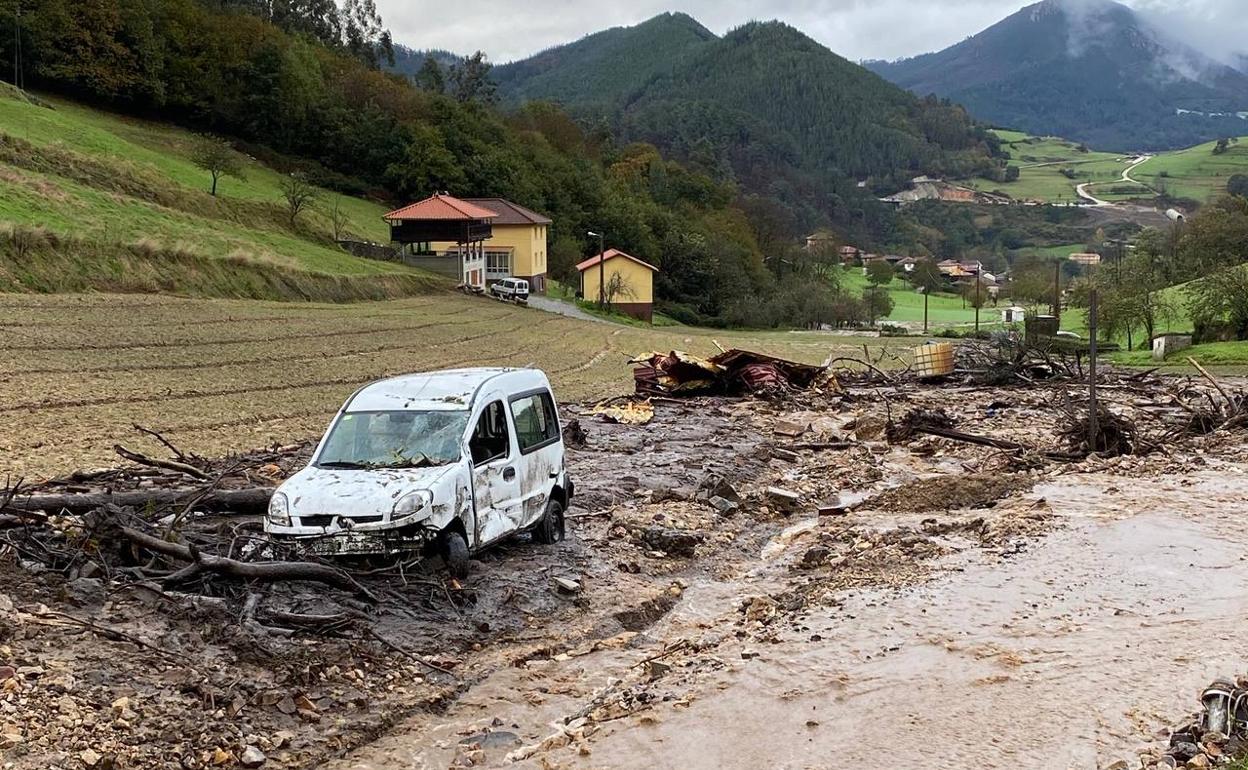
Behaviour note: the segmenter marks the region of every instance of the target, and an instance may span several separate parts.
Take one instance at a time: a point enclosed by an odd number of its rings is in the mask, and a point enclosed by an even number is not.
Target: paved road
[[[1116,205],[1112,203],[1096,197],[1091,193],[1087,191],[1088,186],[1100,183],[1089,182],[1077,185],[1076,190],[1077,194],[1082,198],[1090,201],[1093,206],[1103,207]],[[1141,184],[1131,177],[1130,174],[1135,168],[1151,159],[1153,155],[1143,155],[1134,159],[1131,163],[1123,172],[1121,176],[1120,181],[1128,183]]]

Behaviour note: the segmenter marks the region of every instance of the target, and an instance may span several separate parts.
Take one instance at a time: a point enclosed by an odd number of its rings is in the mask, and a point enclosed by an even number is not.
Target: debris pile
[[[1148,749],[1141,753],[1141,765],[1148,770],[1165,770],[1169,768],[1205,768],[1228,765],[1248,759],[1248,677],[1241,677],[1236,680],[1221,678],[1214,681],[1201,694],[1202,710],[1187,724],[1172,732],[1165,749]]]
[[[655,395],[733,395],[754,394],[765,395],[805,389],[816,386],[827,380],[827,367],[799,363],[759,353],[737,349],[730,349],[710,358],[702,358],[679,351],[646,354],[632,359],[636,393]]]

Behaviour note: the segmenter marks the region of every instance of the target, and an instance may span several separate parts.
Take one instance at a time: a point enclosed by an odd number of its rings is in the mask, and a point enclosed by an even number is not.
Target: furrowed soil
[[[137,295],[0,295],[0,411],[6,423],[0,434],[0,472],[29,479],[112,462],[111,446],[118,441],[159,451],[159,446],[136,439],[133,422],[155,429],[207,456],[318,437],[341,402],[358,386],[385,376],[459,366],[539,366],[549,374],[560,398],[578,400],[618,394],[631,388],[629,357],[654,350],[682,349],[705,356],[718,352],[712,340],[812,363],[861,350],[853,338],[799,332],[721,333],[680,327],[649,329],[582,321],[486,299],[446,293],[405,300],[344,305],[184,299]]]
[[[710,334],[583,323],[484,301],[433,298],[344,308],[102,297],[5,299],[19,325],[5,328],[7,383],[25,388],[6,411],[26,442],[5,454],[15,468],[58,470],[111,461],[107,450],[135,421],[166,429],[183,449],[201,454],[313,436],[357,378],[455,363],[533,363],[552,372],[566,421],[576,417],[589,437],[567,460],[577,486],[564,543],[540,547],[523,535],[479,555],[464,586],[449,584],[435,563],[366,577],[383,601],[366,609],[373,634],[272,636],[252,627],[241,604],[250,586],[205,607],[107,575],[87,583],[37,568],[38,553],[5,551],[0,580],[0,746],[13,768],[233,768],[262,752],[262,766],[364,770],[469,767],[577,768],[1106,767],[1158,739],[1213,676],[1243,669],[1239,627],[1248,608],[1247,447],[1239,430],[1177,440],[1147,455],[1065,462],[922,435],[889,444],[887,422],[913,410],[944,410],[958,430],[1058,450],[1069,386],[997,388],[874,381],[774,400],[705,398],[657,401],[654,421],[638,426],[604,423],[592,414],[592,400],[632,389],[624,354],[671,347],[710,353]],[[1103,401],[1153,435],[1169,389],[1105,385]],[[828,357],[827,335],[714,335],[718,341],[814,362]],[[288,583],[263,591],[263,605],[327,614],[360,605],[340,592]]]

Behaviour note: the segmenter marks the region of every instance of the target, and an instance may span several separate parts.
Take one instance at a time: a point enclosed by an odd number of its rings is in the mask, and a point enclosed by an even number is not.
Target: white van
[[[575,489],[567,473],[557,408],[545,373],[535,369],[476,368],[407,375],[375,382],[358,390],[342,407],[307,465],[273,493],[264,529],[276,539],[292,539],[321,555],[382,554],[419,550],[442,556],[453,576],[466,576],[469,555],[516,532],[531,531],[536,542],[555,543],[564,538],[563,516]]]
[[[500,300],[512,300],[523,303],[528,301],[530,290],[528,280],[513,278],[505,278],[491,284],[490,289],[491,294]]]

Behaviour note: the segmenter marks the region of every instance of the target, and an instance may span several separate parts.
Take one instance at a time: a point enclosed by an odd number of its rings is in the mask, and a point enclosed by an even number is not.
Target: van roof
[[[486,383],[495,384],[518,392],[548,386],[547,377],[539,369],[490,367],[453,369],[424,373],[401,375],[371,383],[358,390],[347,402],[344,411],[353,412],[407,410],[466,410],[471,408],[473,399]]]

